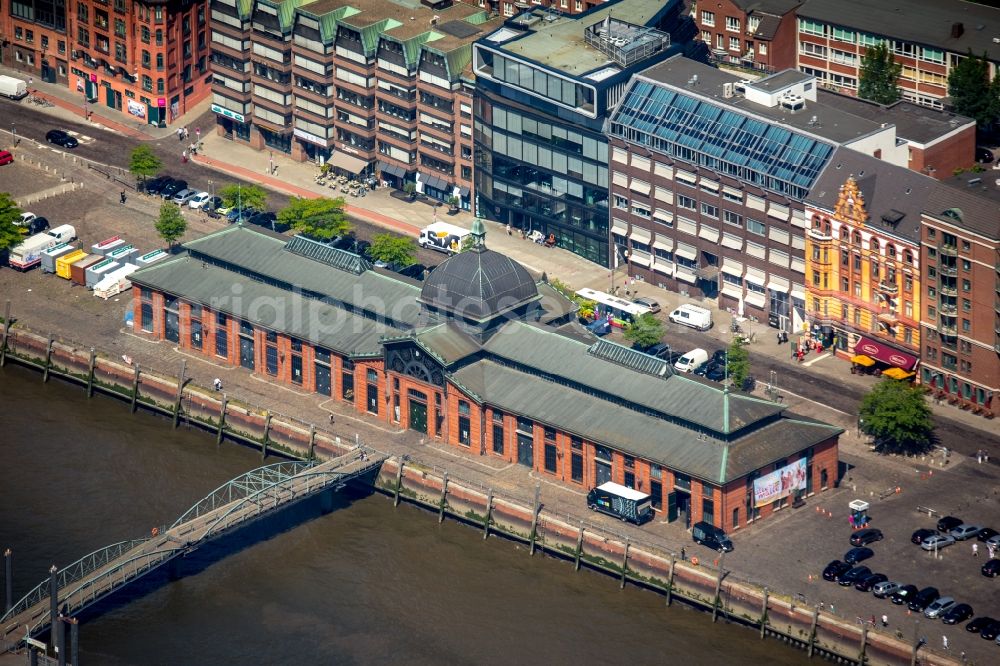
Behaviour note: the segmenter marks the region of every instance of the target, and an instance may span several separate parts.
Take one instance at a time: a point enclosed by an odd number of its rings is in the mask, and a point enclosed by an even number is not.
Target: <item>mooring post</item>
[[[868,630],[868,626],[866,625],[862,627],[858,665],[863,666],[866,662],[866,653]]]
[[[488,492],[486,511],[484,522],[483,540],[488,539],[491,521],[493,502],[493,490],[491,487]]]
[[[622,571],[620,585],[620,589],[624,589],[626,582],[628,567],[628,560],[630,548],[630,542],[626,540],[623,556],[622,567],[621,566]]]
[[[272,417],[272,413],[268,411],[265,418],[264,431],[262,441],[262,454],[261,458],[262,460],[266,459],[268,449],[269,435]]]
[[[914,625],[914,632],[910,664],[913,666],[917,663],[917,653],[921,643],[919,639],[919,620],[915,620]]]
[[[405,461],[401,458],[399,459],[398,465],[394,495],[394,507],[398,506],[404,470]]]
[[[76,617],[70,619],[70,663],[74,666],[78,666],[79,660],[79,621]]]
[[[50,568],[49,572],[50,576],[49,581],[50,613],[51,642],[53,646],[58,645],[57,636],[58,638],[58,631],[57,627],[58,621],[58,568],[53,564]]]
[[[11,548],[7,548],[4,553],[5,567],[5,614],[13,605],[13,587],[12,582],[13,570],[12,561],[13,557]]]
[[[584,528],[581,524],[578,535],[576,548],[575,552],[574,571],[578,571],[580,567],[580,564],[583,547],[584,535]]]
[[[47,383],[49,377],[51,364],[51,357],[54,338],[51,334],[48,337],[47,342],[43,375],[43,383]]]
[[[33,647],[29,647],[29,666],[38,666],[38,654],[39,654],[37,649]]]
[[[529,555],[533,556],[535,550],[535,546],[537,531],[537,524],[540,507],[540,483],[536,483],[535,494],[533,506],[533,511],[530,535]]]
[[[807,652],[807,656],[811,658],[813,656],[815,648],[816,632],[819,614],[819,606],[815,605],[810,630]]]
[[[226,394],[223,394],[220,406],[219,420],[217,428],[216,439],[217,447],[221,445],[224,436],[226,416],[227,411],[228,401]]]
[[[57,648],[57,660],[58,666],[67,666],[66,623],[69,618],[60,617],[58,621],[57,633],[58,637]],[[53,628],[55,631],[56,627]]]
[[[180,373],[178,380],[177,389],[173,413],[173,427],[177,428],[179,424],[179,420],[184,383],[185,383],[186,363],[186,358],[182,362]]]
[[[138,363],[135,363],[134,367],[130,407],[131,413],[135,413],[137,406],[137,402],[139,390],[140,372],[140,367]]]
[[[315,458],[315,450],[316,430],[316,426],[313,424],[310,425],[309,444],[308,457],[309,461],[313,461]]]
[[[768,614],[769,589],[765,586],[763,590],[763,597],[760,621],[760,637],[762,640],[765,636]]]
[[[8,337],[11,324],[10,314],[11,302],[9,299],[5,301],[4,314],[4,327],[2,336],[2,340],[0,340],[0,367],[4,367],[6,357]]]
[[[667,584],[665,605],[669,607],[671,605],[674,583],[675,563],[676,559],[674,554],[671,554],[670,559],[668,578]]]
[[[448,484],[448,474],[446,471],[443,476],[442,489],[439,502],[439,523],[443,522]]]
[[[713,605],[712,619],[713,623],[717,620],[719,606],[721,599],[721,585],[724,574],[724,564],[725,552],[724,550],[719,565],[717,579],[715,589],[715,595]]]
[[[87,386],[87,396],[88,398],[92,397],[96,358],[95,348],[91,347],[89,354],[89,364]]]

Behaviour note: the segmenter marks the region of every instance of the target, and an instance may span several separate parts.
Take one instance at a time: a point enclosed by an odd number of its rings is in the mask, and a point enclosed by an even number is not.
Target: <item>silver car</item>
[[[931,551],[952,545],[956,542],[955,538],[950,535],[937,534],[924,539],[921,544],[921,548],[927,551]]]
[[[174,195],[171,200],[172,202],[181,206],[186,204],[198,194],[198,191],[191,189],[183,189]]]
[[[939,598],[933,602],[925,609],[924,613],[927,618],[933,619],[941,617],[949,610],[956,605],[956,601],[951,597],[946,596]]]
[[[964,540],[975,537],[982,531],[983,527],[966,523],[964,523],[951,530],[950,534],[957,540]]]
[[[892,595],[894,593],[901,587],[901,583],[890,581],[883,581],[873,586],[872,591],[873,595],[878,598],[885,598]]]

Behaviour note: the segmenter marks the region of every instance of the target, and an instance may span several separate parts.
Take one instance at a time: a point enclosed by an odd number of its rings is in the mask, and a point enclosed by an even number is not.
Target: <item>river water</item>
[[[340,496],[333,512],[323,516],[315,502],[291,509],[279,518],[184,559],[181,579],[167,583],[163,574],[81,623],[81,664],[369,664],[403,661],[412,664],[766,663],[773,666],[805,662],[805,654],[735,625],[711,624],[710,616],[676,604],[667,610],[663,597],[629,586],[623,592],[613,579],[543,556],[529,557],[525,548],[498,538],[483,542],[480,532],[403,504],[396,508],[382,495]],[[15,600],[44,578],[51,563],[63,566],[107,544],[147,534],[152,526],[168,524],[217,486],[261,464],[259,453],[228,443],[217,449],[212,436],[195,430],[172,430],[166,420],[144,413],[130,415],[127,404],[97,395],[89,401],[82,390],[54,380],[43,386],[38,374],[9,365],[0,372],[0,546],[14,549]]]

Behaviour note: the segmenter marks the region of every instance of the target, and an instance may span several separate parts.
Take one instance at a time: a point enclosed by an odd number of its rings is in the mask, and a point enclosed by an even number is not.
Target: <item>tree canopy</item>
[[[267,193],[263,188],[257,185],[241,185],[235,184],[223,187],[219,190],[218,194],[225,208],[232,208],[239,205],[243,208],[252,208],[259,211],[266,210]]]
[[[985,56],[976,58],[970,50],[965,58],[961,59],[948,76],[948,93],[952,100],[953,108],[956,113],[975,119],[979,130],[988,130],[996,121],[1000,113],[1000,76],[990,83],[989,76],[990,66]]]
[[[164,201],[161,205],[158,219],[154,226],[160,236],[168,245],[172,245],[175,241],[183,236],[187,228],[187,223],[180,211],[180,207],[169,201]]]
[[[631,341],[637,347],[644,349],[648,348],[658,343],[662,338],[664,334],[664,329],[663,322],[655,317],[653,314],[647,312],[642,314],[633,321],[626,329],[624,333],[625,339]]]
[[[409,266],[415,263],[416,243],[410,238],[390,233],[384,233],[373,236],[368,253],[371,258],[401,267]]]
[[[292,197],[288,206],[279,212],[277,216],[278,221],[288,224],[299,233],[317,240],[330,240],[346,233],[350,228],[344,209],[344,199],[341,197],[333,199],[323,197],[311,199],[296,197]]]
[[[730,344],[727,353],[727,376],[732,385],[741,389],[748,385],[752,386],[752,382],[748,381],[751,376],[751,371],[748,351],[745,342],[739,338],[734,338]]]
[[[913,385],[908,382],[885,378],[874,386],[862,399],[859,411],[859,429],[874,439],[875,450],[880,453],[896,453],[910,455],[924,453],[934,446],[934,425],[930,408],[925,400],[923,387]]]
[[[149,177],[157,175],[163,166],[162,161],[147,145],[143,144],[138,146],[131,152],[129,169],[131,173],[137,176],[143,181]]]
[[[891,104],[899,100],[901,96],[897,83],[902,71],[902,65],[894,60],[894,56],[884,41],[876,45],[868,47],[862,59],[859,75],[859,82],[858,97],[882,104]]]
[[[19,220],[23,211],[17,205],[9,193],[4,192],[0,192],[0,250],[7,249],[17,245],[22,242],[23,238],[19,230],[15,225],[15,221]]]

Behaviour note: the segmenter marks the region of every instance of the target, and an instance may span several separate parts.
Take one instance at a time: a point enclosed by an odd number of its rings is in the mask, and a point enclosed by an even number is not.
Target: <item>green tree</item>
[[[344,199],[340,197],[333,199],[323,197],[310,199],[299,197],[292,197],[288,206],[279,212],[277,216],[278,221],[290,225],[296,232],[318,240],[330,240],[346,233],[350,228],[344,209]]]
[[[255,185],[240,185],[231,185],[221,188],[217,194],[221,198],[224,208],[232,208],[238,206],[242,206],[242,208],[252,208],[256,210],[266,210],[267,193],[262,187]]]
[[[934,425],[930,408],[925,400],[923,387],[885,377],[871,389],[862,399],[859,411],[859,429],[874,440],[875,450],[880,453],[894,453],[914,455],[926,452],[933,447],[935,440],[933,433]]]
[[[950,73],[948,79],[948,93],[952,100],[953,108],[956,113],[975,119],[979,130],[989,130],[1000,115],[1000,83],[996,79],[990,84],[989,75],[990,67],[985,55],[981,58],[974,56],[970,49],[967,57],[960,60]]]
[[[744,386],[751,374],[749,355],[745,342],[741,339],[737,338],[730,343],[727,353],[727,375],[729,380],[733,386],[740,388]]]
[[[894,60],[894,56],[884,41],[876,45],[867,48],[861,62],[858,96],[881,104],[891,104],[899,100],[901,96],[897,83],[902,71],[902,65]]]
[[[633,342],[634,346],[643,349],[648,348],[656,344],[662,339],[664,332],[663,322],[650,313],[644,313],[635,319],[627,328],[624,333],[625,339]]]
[[[163,166],[162,162],[147,145],[143,144],[138,146],[131,152],[129,168],[131,173],[137,176],[144,184],[148,177],[157,175]]]
[[[471,235],[466,235],[462,241],[459,249],[459,253],[468,251],[474,247],[475,240],[473,236]]]
[[[187,228],[187,223],[180,211],[179,207],[171,202],[166,201],[161,204],[159,217],[155,225],[155,227],[161,238],[170,246],[178,239],[183,236]]]
[[[416,244],[411,238],[391,233],[384,233],[373,236],[368,252],[371,257],[389,264],[394,264],[400,267],[410,266],[415,263]]]
[[[17,205],[9,193],[0,192],[0,250],[7,249],[17,245],[22,242],[23,238],[19,230],[15,225],[15,221],[19,220],[23,211]]]

